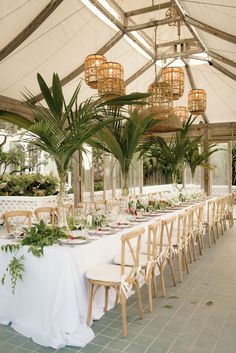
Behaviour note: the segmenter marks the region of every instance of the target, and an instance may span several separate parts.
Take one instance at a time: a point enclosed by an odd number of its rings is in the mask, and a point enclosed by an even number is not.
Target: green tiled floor
[[[206,245],[203,257],[198,256],[197,262],[190,265],[190,274],[185,276],[183,284],[178,283],[176,288],[172,286],[168,270],[166,275],[167,280],[168,294],[166,298],[159,297],[154,300],[154,312],[149,314],[147,303],[147,292],[144,286],[142,290],[145,313],[144,319],[140,320],[137,316],[135,298],[131,297],[128,302],[127,316],[128,320],[128,335],[125,339],[121,337],[121,316],[119,307],[110,311],[100,320],[94,323],[92,327],[97,337],[84,348],[72,347],[67,347],[57,350],[50,348],[40,347],[31,340],[20,335],[7,326],[0,325],[0,353],[48,353],[52,352],[65,353],[115,353],[119,352],[130,353],[236,353],[236,227],[224,234],[210,250]]]

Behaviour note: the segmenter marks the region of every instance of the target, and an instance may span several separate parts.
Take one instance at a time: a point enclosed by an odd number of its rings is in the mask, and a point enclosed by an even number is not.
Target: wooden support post
[[[204,168],[204,191],[208,196],[212,194],[212,171],[208,168]],[[209,142],[208,139],[208,129],[209,128],[205,127],[204,132],[204,137],[203,141],[204,145],[203,148],[207,148]],[[209,156],[207,163],[210,163],[210,158]]]
[[[91,153],[92,157],[91,155],[92,159],[92,160],[90,168],[90,202],[94,202],[94,169],[93,154],[93,148]]]
[[[142,194],[143,192],[143,159],[140,159],[139,162],[139,170],[140,168],[139,175],[139,193]]]
[[[184,190],[186,187],[186,183],[187,171],[187,167],[185,166],[183,170],[182,177],[182,183]]]
[[[112,154],[112,160],[111,158],[112,164],[112,198],[115,199],[116,197],[116,162],[114,157]]]
[[[107,154],[103,153],[103,164],[104,168],[103,177],[103,199],[106,200],[106,192],[107,186],[106,173],[106,169],[107,165],[106,160],[107,162],[106,155]]]
[[[74,199],[74,206],[77,207],[78,203],[83,202],[82,182],[82,169],[83,171],[82,164],[82,156],[80,151],[79,150],[75,152],[72,158],[72,169],[73,179]]]
[[[227,167],[227,171],[228,187],[228,192],[231,193],[232,193],[232,141],[228,142],[228,150]]]

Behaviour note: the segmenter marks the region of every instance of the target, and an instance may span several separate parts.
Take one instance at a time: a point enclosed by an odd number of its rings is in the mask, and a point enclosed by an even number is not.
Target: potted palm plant
[[[53,74],[52,85],[51,91],[40,74],[38,74],[37,78],[41,93],[46,104],[45,106],[39,102],[34,102],[34,97],[29,91],[24,96],[25,102],[31,110],[32,114],[32,118],[27,118],[18,114],[7,111],[0,110],[0,119],[16,125],[28,131],[31,143],[49,154],[55,162],[59,179],[59,190],[58,205],[59,213],[58,217],[60,226],[67,226],[63,201],[65,194],[65,186],[67,174],[72,156],[76,150],[83,150],[83,144],[88,143],[90,139],[102,129],[115,118],[111,113],[111,109],[109,109],[109,115],[105,114],[107,107],[121,107],[126,104],[134,104],[147,95],[146,94],[136,93],[129,95],[107,100],[96,99],[96,97],[87,99],[79,105],[78,100],[81,84],[77,86],[68,104],[67,104],[63,94],[60,80],[57,74]]]
[[[202,137],[197,137],[193,142],[189,140],[188,133],[189,135],[189,130],[195,119],[190,116],[188,120],[184,126],[182,130],[172,135],[170,141],[167,141],[163,138],[159,136],[154,136],[149,138],[144,144],[140,146],[141,154],[148,153],[149,157],[153,157],[157,159],[157,164],[164,166],[167,172],[171,174],[172,184],[176,185],[177,181],[177,177],[179,172],[182,168],[184,163],[184,159],[186,152],[190,147],[192,143],[199,142]]]
[[[198,166],[200,166],[204,168],[208,168],[210,169],[214,167],[209,163],[209,157],[214,153],[220,150],[220,148],[218,148],[216,144],[205,145],[202,151],[200,151],[199,141],[195,140],[193,141],[188,143],[188,147],[185,152],[184,159],[185,163],[189,166],[191,173],[191,182],[194,187],[195,184],[195,180],[196,170]]]
[[[114,121],[101,129],[97,134],[98,140],[98,146],[106,152],[111,153],[119,163],[123,180],[122,196],[128,196],[129,192],[128,177],[130,169],[135,153],[137,153],[140,145],[143,141],[145,132],[157,124],[158,122],[151,114],[144,116],[139,113],[137,109],[134,110],[129,117],[123,115],[123,111],[119,109],[113,109],[113,112],[107,110],[108,117],[111,115],[117,117]]]

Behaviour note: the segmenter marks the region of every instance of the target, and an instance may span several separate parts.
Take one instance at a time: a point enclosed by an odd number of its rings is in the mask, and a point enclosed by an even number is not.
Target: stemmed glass
[[[80,209],[75,209],[74,216],[74,225],[77,231],[78,231],[81,226],[82,210]]]
[[[84,215],[82,215],[80,219],[80,223],[82,231],[84,237],[87,238],[87,234],[88,236],[87,231],[88,226],[87,221],[87,217]]]
[[[17,240],[21,239],[23,232],[24,222],[20,219],[16,218],[18,219],[13,220],[12,224],[13,234],[15,239]]]

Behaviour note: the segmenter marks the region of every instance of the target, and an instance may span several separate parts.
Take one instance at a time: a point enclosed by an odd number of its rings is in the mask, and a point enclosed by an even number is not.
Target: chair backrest
[[[36,218],[38,222],[42,219],[43,220],[45,220],[45,216],[48,216],[49,219],[54,226],[56,219],[56,209],[52,207],[41,207],[36,209],[35,209],[34,213]]]
[[[148,226],[148,232],[147,251],[147,261],[156,260],[161,253],[162,252],[163,240],[162,234],[161,230],[162,222],[163,221],[159,220],[153,223]]]
[[[203,228],[203,203],[200,203],[193,206],[193,231],[196,233],[202,232]]]
[[[74,212],[74,205],[71,203],[66,203],[68,204],[64,204],[65,210],[66,208],[66,213],[70,215],[71,216],[73,216]]]
[[[172,216],[162,220],[161,231],[161,236],[163,240],[164,243],[168,245],[165,247],[166,251],[167,252],[172,251],[173,247],[173,241],[172,243],[174,227],[175,228],[176,228],[175,225],[177,222],[177,218],[176,216]]]
[[[117,199],[110,199],[106,201],[106,210],[107,212],[111,212],[115,207],[118,207],[119,203]]]
[[[8,234],[9,233],[11,233],[13,224],[11,224],[11,220],[21,219],[21,224],[27,226],[27,227],[31,227],[32,221],[32,212],[27,210],[17,210],[13,211],[6,212],[3,214],[3,218],[5,222]]]
[[[186,243],[186,239],[188,235],[188,231],[189,215],[189,210],[179,213],[178,218],[177,237],[177,243],[178,249],[181,249]]]
[[[191,238],[194,234],[194,207],[192,207],[187,210],[187,216],[188,220],[187,223],[187,227],[186,238]]]
[[[130,257],[131,259],[130,270],[128,275],[125,279],[127,283],[132,283],[135,275],[137,272],[140,266],[140,259],[141,241],[144,234],[144,228],[140,228],[138,229],[125,234],[121,237],[121,277],[124,275],[125,271],[126,255]]]
[[[207,224],[210,226],[214,224],[216,215],[216,199],[211,199],[213,200],[208,200],[207,203]]]

